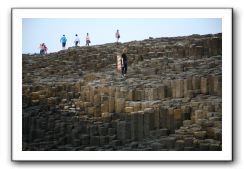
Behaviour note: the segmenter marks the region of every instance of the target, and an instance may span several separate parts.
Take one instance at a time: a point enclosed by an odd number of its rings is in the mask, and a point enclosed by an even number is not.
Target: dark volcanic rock
[[[189,151],[199,150],[204,151],[220,151],[222,142],[222,34],[214,35],[194,35],[186,37],[164,38],[151,38],[141,41],[135,41],[119,44],[109,44],[94,46],[72,48],[43,56],[23,55],[23,86],[22,90],[23,108],[23,134],[23,150],[38,151],[42,150],[65,151],[78,151],[129,150],[164,151],[168,150]],[[124,47],[128,47],[128,72],[126,77],[122,78],[120,72],[116,72],[116,57]]]

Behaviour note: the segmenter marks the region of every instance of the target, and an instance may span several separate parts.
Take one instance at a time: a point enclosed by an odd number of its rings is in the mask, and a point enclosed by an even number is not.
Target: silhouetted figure
[[[121,58],[122,56],[121,62],[122,72],[122,76],[125,77],[127,73],[128,62],[128,58],[126,54],[127,54],[127,48],[124,48],[122,54]]]
[[[116,40],[117,44],[118,44],[120,36],[119,30],[117,30],[115,34],[116,39],[117,41]]]

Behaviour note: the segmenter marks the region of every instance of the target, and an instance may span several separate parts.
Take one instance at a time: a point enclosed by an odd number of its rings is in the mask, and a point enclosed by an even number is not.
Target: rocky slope
[[[23,103],[22,107],[23,119],[23,150],[122,150],[154,150],[203,151],[207,150],[214,151],[222,150],[222,52],[222,33],[213,35],[194,35],[185,37],[165,38],[151,38],[141,41],[135,41],[117,44],[113,43],[95,46],[72,48],[43,56],[23,55],[23,89],[22,93]],[[128,55],[129,61],[127,78],[122,78],[120,73],[116,71],[116,57],[124,47],[128,47]]]

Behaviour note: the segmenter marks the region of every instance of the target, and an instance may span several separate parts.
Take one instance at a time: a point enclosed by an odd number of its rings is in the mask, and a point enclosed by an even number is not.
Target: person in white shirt
[[[77,47],[80,42],[80,39],[76,33],[75,37],[76,35],[76,38],[74,42],[76,47]]]
[[[86,46],[89,46],[90,42],[91,44],[90,38],[88,33],[87,32],[86,39]]]

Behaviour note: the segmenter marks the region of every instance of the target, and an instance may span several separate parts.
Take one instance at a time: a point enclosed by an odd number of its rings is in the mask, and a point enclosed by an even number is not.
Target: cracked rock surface
[[[23,140],[22,150],[27,151],[105,151],[115,150],[125,151],[222,151],[222,145],[222,34],[197,35],[169,38],[154,38],[117,44],[113,43],[95,46],[71,48],[43,56],[23,54],[22,62],[23,66],[22,77],[22,132]],[[128,47],[128,73],[124,79],[116,69],[116,57],[124,47]]]

